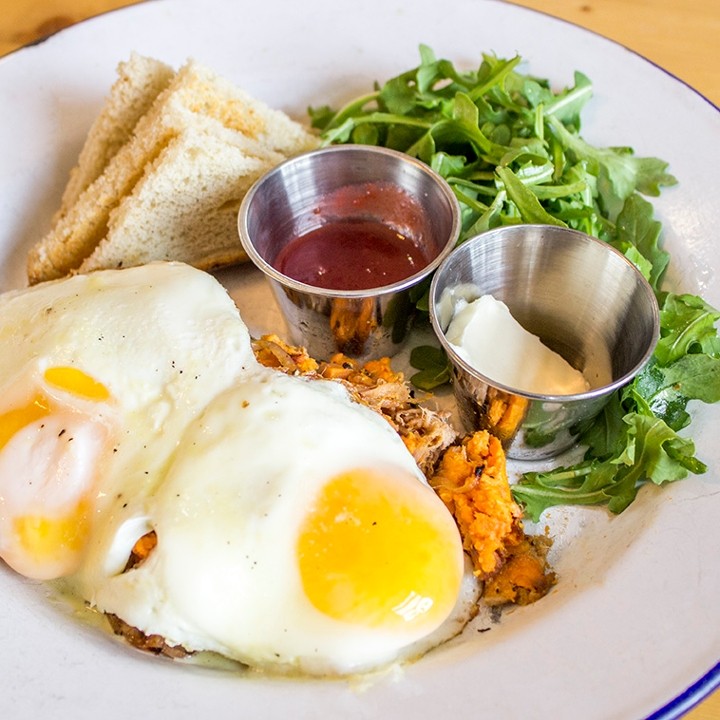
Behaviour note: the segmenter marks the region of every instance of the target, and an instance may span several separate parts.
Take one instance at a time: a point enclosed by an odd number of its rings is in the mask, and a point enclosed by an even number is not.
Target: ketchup
[[[279,252],[273,263],[274,267],[288,277],[315,287],[334,290],[361,290],[389,285],[409,277],[424,268],[432,259],[414,239],[415,234],[421,237],[427,236],[426,222],[421,206],[399,186],[386,182],[371,182],[342,187],[324,197],[311,214],[321,223],[291,239]]]
[[[295,280],[317,287],[339,290],[359,290],[388,285],[411,276],[427,265],[428,261],[421,249],[416,246],[411,239],[377,220],[340,220],[322,225],[292,240],[281,251],[275,261],[276,269]]]

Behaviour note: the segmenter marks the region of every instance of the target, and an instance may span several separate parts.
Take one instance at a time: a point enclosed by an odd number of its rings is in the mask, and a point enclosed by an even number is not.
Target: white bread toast
[[[249,154],[245,148],[219,133],[190,129],[173,138],[149,167],[132,191],[110,214],[106,236],[80,266],[78,272],[83,273],[106,268],[117,268],[143,264],[156,260],[181,260],[205,271],[243,261],[247,258],[237,237],[237,218],[240,200],[260,174],[283,160],[283,156],[269,151],[265,157]]]
[[[223,199],[224,217],[237,208],[251,181],[241,182],[234,176],[239,165],[238,152],[245,153],[248,181],[289,156],[318,146],[317,137],[281,112],[268,107],[198,63],[190,61],[181,68],[138,121],[130,139],[120,147],[101,173],[57,219],[50,232],[33,247],[28,256],[28,279],[31,284],[81,271],[133,264],[128,257],[188,261],[205,269],[244,260],[235,224],[221,223],[226,229],[222,235],[202,233],[204,248],[197,241],[198,224],[206,213],[218,220],[213,198],[224,195],[232,185],[237,196]],[[183,142],[164,153],[176,140],[190,131],[195,149],[184,157],[178,154]],[[217,192],[202,184],[192,186],[201,176],[204,182],[218,182],[225,172],[237,182],[224,182]],[[194,157],[203,158],[203,171],[196,173],[192,167]],[[138,251],[145,237],[153,253]],[[197,150],[204,139],[213,153]],[[161,224],[173,231],[163,233]],[[198,219],[192,223],[186,222],[191,216]],[[186,225],[177,219],[184,216]]]
[[[91,126],[75,167],[71,170],[69,179],[63,193],[60,207],[55,217],[55,222],[74,204],[85,189],[101,175],[110,160],[130,138],[139,119],[147,112],[158,95],[167,87],[175,73],[171,67],[155,59],[132,53],[128,60],[118,64],[117,77],[99,114]]]

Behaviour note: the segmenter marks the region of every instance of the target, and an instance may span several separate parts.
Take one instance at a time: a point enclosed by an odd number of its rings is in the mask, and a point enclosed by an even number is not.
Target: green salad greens
[[[537,520],[544,509],[559,504],[606,505],[611,512],[621,512],[632,502],[643,483],[668,483],[707,469],[696,456],[693,440],[678,434],[692,421],[687,405],[692,399],[710,403],[720,401],[720,340],[715,326],[720,314],[700,297],[664,291],[660,286],[670,259],[660,242],[661,226],[648,199],[676,182],[663,160],[636,156],[631,147],[594,147],[581,138],[581,114],[593,91],[590,79],[576,71],[573,86],[554,92],[548,80],[519,72],[520,56],[505,60],[485,53],[477,70],[461,73],[450,61],[436,58],[430,47],[420,46],[420,65],[391,79],[336,111],[326,107],[308,109],[314,126],[320,130],[324,145],[350,142],[391,147],[424,161],[447,180],[460,202],[463,217],[460,242],[483,231],[507,224],[538,223],[567,226],[598,237],[618,249],[638,267],[655,291],[661,311],[661,337],[650,363],[630,384],[618,391],[599,416],[580,430],[579,442],[588,448],[582,463],[523,475],[512,491],[531,519]],[[450,380],[447,356],[435,347],[418,347],[413,350],[410,363],[420,371],[411,378],[417,386],[428,390]],[[413,298],[417,312],[427,311],[427,283]]]

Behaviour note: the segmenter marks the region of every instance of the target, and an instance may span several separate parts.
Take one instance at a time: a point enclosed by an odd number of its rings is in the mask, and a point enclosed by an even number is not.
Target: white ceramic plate
[[[0,567],[0,715],[9,718],[91,718],[164,717],[369,718],[605,718],[676,717],[720,683],[720,573],[716,572],[720,549],[720,452],[712,437],[718,409],[698,407],[692,433],[710,472],[663,489],[648,489],[626,513],[612,519],[602,510],[552,513],[559,584],[542,602],[506,614],[489,632],[469,631],[459,642],[431,654],[402,674],[359,690],[340,682],[268,680],[177,665],[131,651],[96,629],[78,622],[64,605],[50,601],[44,588]],[[368,0],[347,5],[331,0],[240,2],[229,0],[155,0],[91,20],[0,60],[0,148],[0,290],[24,285],[24,257],[29,247],[46,229],[87,130],[113,80],[117,63],[134,50],[179,65],[192,55],[267,102],[303,119],[307,105],[339,102],[417,63],[419,42],[465,67],[476,66],[483,50],[526,58],[525,71],[550,78],[558,86],[570,84],[576,68],[594,80],[596,94],[585,114],[584,137],[594,144],[632,145],[638,154],[663,156],[681,183],[654,202],[673,258],[672,282],[720,306],[716,237],[720,221],[716,173],[720,163],[720,114],[707,100],[634,53],[600,37],[544,15],[492,0]],[[266,330],[277,321],[262,284],[249,268],[224,275],[252,330]]]

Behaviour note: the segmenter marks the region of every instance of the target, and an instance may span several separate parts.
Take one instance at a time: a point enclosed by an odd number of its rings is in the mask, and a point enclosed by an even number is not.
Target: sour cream
[[[547,395],[570,395],[587,391],[591,386],[581,372],[574,368],[561,356],[542,343],[538,337],[529,332],[516,321],[506,304],[488,294],[471,301],[457,298],[451,321],[446,332],[446,338],[458,355],[485,377],[519,391]]]

